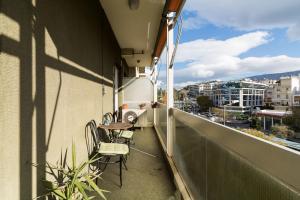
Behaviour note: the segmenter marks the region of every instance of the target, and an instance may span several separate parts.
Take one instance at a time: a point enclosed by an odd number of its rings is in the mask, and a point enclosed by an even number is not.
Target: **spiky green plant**
[[[94,163],[98,160],[95,156],[87,161],[83,162],[77,166],[76,161],[76,154],[75,145],[73,142],[72,147],[72,162],[70,167],[66,162],[67,150],[64,157],[60,162],[54,165],[46,162],[46,173],[50,175],[50,180],[42,180],[44,184],[46,191],[44,195],[37,197],[38,198],[47,196],[55,199],[56,200],[90,200],[96,197],[95,194],[103,199],[107,199],[103,194],[108,191],[100,189],[94,181],[95,179],[99,178],[101,174],[99,170],[87,171],[87,166]]]

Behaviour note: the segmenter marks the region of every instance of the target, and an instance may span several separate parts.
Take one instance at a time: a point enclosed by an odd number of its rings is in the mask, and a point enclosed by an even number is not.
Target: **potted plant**
[[[146,103],[143,103],[139,104],[140,109],[144,109],[146,105]]]
[[[157,102],[152,102],[151,107],[154,108],[159,108],[159,103]]]
[[[78,165],[77,165],[76,161],[76,157],[75,146],[73,142],[72,147],[72,161],[70,166],[66,162],[66,152],[63,162],[61,158],[60,163],[55,164],[51,164],[46,161],[46,173],[50,175],[49,179],[43,181],[46,191],[47,192],[43,195],[36,198],[46,197],[50,197],[50,199],[61,200],[88,200],[94,198],[95,194],[103,199],[107,199],[103,194],[108,191],[100,189],[94,181],[95,179],[99,178],[100,174],[101,174],[99,170],[94,170],[91,172],[86,170],[87,167],[97,161],[96,157],[94,157]]]

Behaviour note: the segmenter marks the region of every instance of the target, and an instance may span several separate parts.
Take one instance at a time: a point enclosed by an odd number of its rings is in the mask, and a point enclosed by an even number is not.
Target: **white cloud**
[[[175,77],[177,83],[182,83],[190,81],[194,82],[196,81],[216,79],[231,79],[244,77],[248,75],[257,74],[298,70],[300,69],[300,58],[295,58],[284,55],[274,56],[251,57],[241,58],[241,54],[245,53],[252,49],[267,43],[271,41],[271,38],[268,32],[258,31],[227,39],[228,40],[211,40],[213,39],[204,40],[200,39],[180,44],[178,48],[175,67]],[[176,68],[180,64],[186,66],[183,68]],[[162,78],[163,77],[164,72],[162,72]]]
[[[176,62],[183,62],[190,61],[199,60],[207,62],[217,62],[214,60],[224,56],[224,57],[231,56],[237,56],[253,48],[261,45],[267,43],[270,39],[270,35],[266,32],[257,31],[257,32],[250,33],[228,39],[223,41],[221,40],[210,39],[206,40],[200,39],[189,42],[183,43],[178,45],[178,51],[176,55]],[[218,54],[218,57],[214,56]],[[224,60],[224,58],[221,59]]]
[[[197,22],[205,20],[218,26],[234,27],[240,30],[246,30],[250,31],[252,30],[280,28],[288,28],[288,36],[293,40],[300,40],[300,33],[299,35],[300,26],[299,22],[300,18],[300,0],[274,0],[270,1],[252,0],[239,0],[235,1],[229,0],[190,0],[186,2],[184,11],[196,13],[185,20],[191,28],[197,28]]]
[[[157,86],[158,88],[159,86],[159,88],[163,86],[164,85],[166,84],[161,80],[157,80],[157,84],[156,82]]]
[[[300,39],[300,25],[298,24],[292,26],[288,29],[287,34],[290,39],[290,40],[295,41]]]
[[[185,19],[183,24],[183,28],[186,30],[197,29],[201,27],[204,23],[202,20],[196,17],[190,17],[186,19]]]

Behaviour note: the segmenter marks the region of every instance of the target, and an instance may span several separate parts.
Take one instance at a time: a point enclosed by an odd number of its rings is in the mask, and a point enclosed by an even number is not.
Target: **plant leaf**
[[[84,189],[81,184],[77,179],[74,184],[76,185],[79,191],[83,196],[84,199],[87,200],[89,199]]]
[[[83,182],[81,182],[81,186],[84,187],[82,188],[88,191],[93,191],[93,189],[89,186],[87,185]]]
[[[107,192],[105,190],[101,190],[88,176],[85,176],[85,177],[87,181],[90,185],[102,198],[106,200],[106,198],[103,193],[103,192]]]
[[[50,191],[49,192],[61,198],[62,198],[66,199],[66,197],[64,193],[58,188],[60,187],[55,187],[55,184],[54,186],[53,182],[46,180],[44,180],[43,183],[46,189]]]
[[[76,166],[76,151],[74,141],[72,144],[72,162],[73,170],[75,170]]]
[[[47,161],[46,163],[47,167],[50,171],[50,174],[54,177],[56,181],[59,181],[58,176],[57,177],[53,169]]]

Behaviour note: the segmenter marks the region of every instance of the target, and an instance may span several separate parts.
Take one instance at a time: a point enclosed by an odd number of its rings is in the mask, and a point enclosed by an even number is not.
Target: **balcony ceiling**
[[[128,0],[99,0],[104,10],[119,44],[122,49],[128,49],[126,48],[134,49],[134,51],[139,53],[144,52],[143,54],[126,55],[122,55],[126,60],[128,65],[134,67],[142,67],[151,65],[153,51],[154,51],[157,35],[159,31],[159,27],[164,7],[166,0],[139,0],[139,7],[135,10],[130,9],[128,2]],[[138,59],[140,61],[138,64]]]

